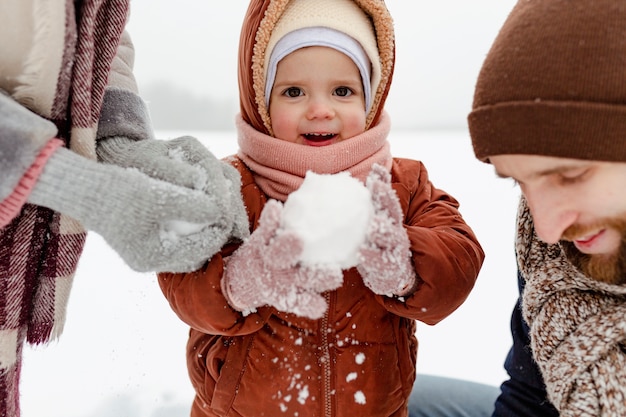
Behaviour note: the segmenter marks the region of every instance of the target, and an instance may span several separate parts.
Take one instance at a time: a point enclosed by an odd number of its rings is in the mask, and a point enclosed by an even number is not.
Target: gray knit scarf
[[[85,231],[73,220],[44,208],[26,205],[19,216],[4,228],[0,229],[0,417],[16,417],[20,416],[19,397],[19,379],[24,341],[34,344],[44,343],[61,334],[65,317],[65,312],[73,277],[85,240]],[[58,127],[60,136],[74,151],[91,157],[95,156],[95,135],[103,97],[111,62],[114,57],[127,17],[129,0],[87,0],[83,1],[65,0],[65,46],[63,51],[53,51],[62,55],[62,65],[57,77],[54,99],[50,109],[42,109]],[[46,25],[46,16],[37,16],[42,25]]]
[[[626,286],[613,285],[593,280],[583,274],[569,262],[559,244],[549,245],[542,242],[536,236],[531,216],[525,201],[522,199],[518,215],[518,233],[516,245],[519,268],[526,283],[523,298],[523,308],[524,316],[530,327],[531,346],[534,358],[541,370],[550,400],[559,411],[562,417],[626,416]]]

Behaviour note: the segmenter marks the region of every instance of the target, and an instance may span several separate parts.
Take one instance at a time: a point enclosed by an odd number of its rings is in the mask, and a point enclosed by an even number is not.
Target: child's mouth
[[[302,135],[305,141],[305,143],[311,146],[324,146],[332,144],[337,135],[332,133],[310,133]]]

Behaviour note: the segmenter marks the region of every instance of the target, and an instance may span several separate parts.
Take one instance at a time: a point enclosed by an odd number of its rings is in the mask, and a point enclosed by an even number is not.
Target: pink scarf
[[[238,155],[252,171],[257,185],[270,197],[284,202],[289,194],[300,187],[307,171],[312,171],[319,174],[334,174],[347,170],[354,177],[364,182],[371,169],[372,165],[376,163],[390,169],[392,162],[389,143],[387,139],[390,129],[390,117],[384,112],[378,124],[361,134],[333,145],[321,147],[305,146],[284,141],[261,133],[248,124],[238,114],[236,122],[239,148]]]

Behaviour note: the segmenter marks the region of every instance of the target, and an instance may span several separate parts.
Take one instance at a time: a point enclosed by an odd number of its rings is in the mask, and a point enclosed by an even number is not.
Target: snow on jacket
[[[344,285],[337,290],[325,294],[329,307],[323,319],[311,320],[265,307],[245,317],[229,306],[221,291],[220,282],[224,268],[224,261],[237,247],[227,246],[201,270],[185,274],[159,274],[159,283],[172,308],[181,319],[191,327],[187,351],[188,370],[197,395],[193,407],[193,416],[245,416],[282,415],[281,409],[299,417],[352,415],[367,416],[406,416],[408,398],[414,382],[417,345],[415,319],[433,325],[453,312],[466,298],[473,286],[483,261],[483,253],[473,233],[460,216],[456,200],[432,185],[421,162],[395,158],[392,169],[392,185],[398,195],[405,215],[414,263],[422,282],[416,292],[403,300],[374,294],[364,284],[355,267],[344,273]],[[254,183],[252,174],[240,160],[232,159],[242,176],[242,192],[252,228],[256,227],[267,197]]]

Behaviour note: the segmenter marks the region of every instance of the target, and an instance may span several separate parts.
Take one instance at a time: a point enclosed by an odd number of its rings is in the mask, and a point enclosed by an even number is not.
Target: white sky
[[[397,44],[397,60],[394,80],[387,103],[395,128],[411,126],[431,127],[450,126],[463,127],[471,105],[475,80],[483,60],[498,31],[516,1],[512,0],[388,0],[387,5],[395,21]],[[248,4],[246,0],[213,1],[199,0],[131,0],[132,13],[129,26],[136,48],[136,74],[140,87],[158,80],[166,80],[197,94],[231,98],[237,103],[237,54],[240,25]]]

